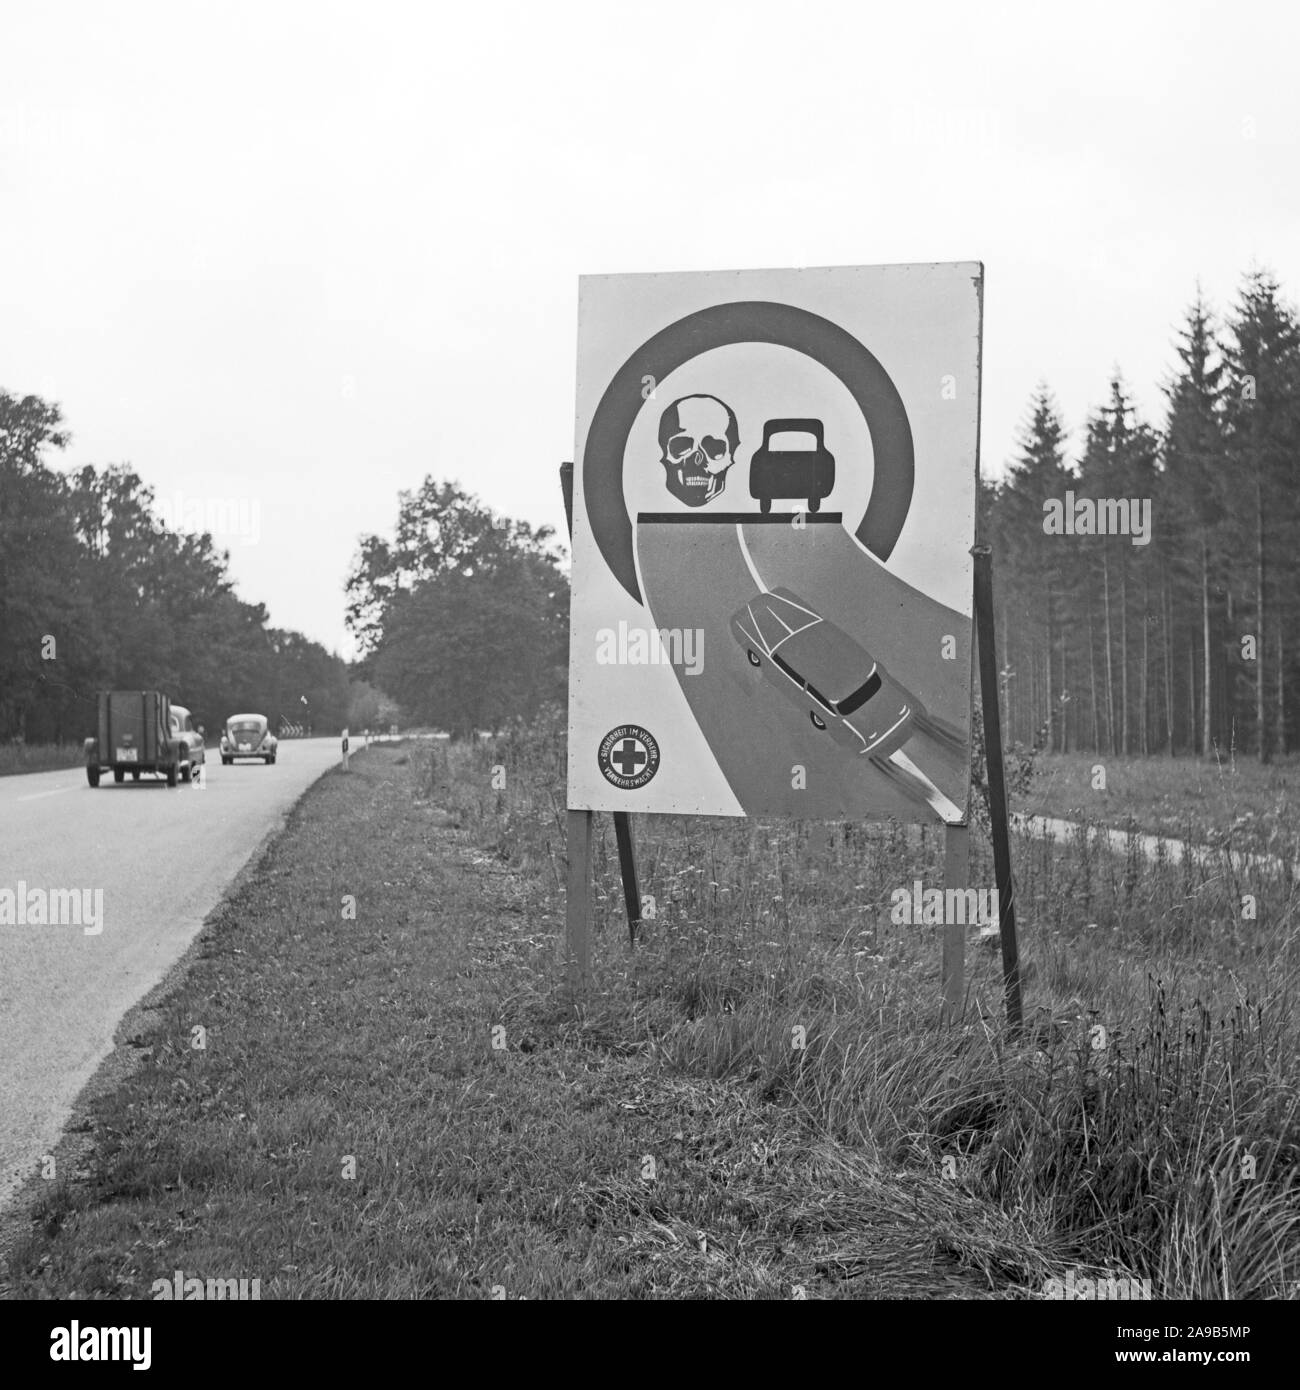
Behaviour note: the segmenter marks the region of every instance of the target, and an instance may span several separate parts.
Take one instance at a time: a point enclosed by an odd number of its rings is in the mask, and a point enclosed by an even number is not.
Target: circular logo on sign
[[[660,761],[659,747],[653,735],[643,728],[633,724],[624,724],[610,731],[601,741],[598,751],[598,763],[603,776],[613,785],[625,790],[635,790],[647,784],[657,772]]]

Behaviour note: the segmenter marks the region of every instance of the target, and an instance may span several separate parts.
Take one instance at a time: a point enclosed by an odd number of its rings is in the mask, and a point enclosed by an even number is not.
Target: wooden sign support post
[[[994,632],[994,610],[992,586],[992,550],[988,545],[977,545],[971,549],[975,562],[975,613],[986,760],[996,881],[999,901],[999,921],[1007,1022],[1012,1032],[1019,1032],[1023,1022],[1021,988],[1010,859],[1009,821],[1006,796]]]
[[[566,913],[566,937],[570,988],[576,993],[586,986],[590,972],[590,941],[592,857],[592,811],[569,810],[566,817],[568,863]],[[613,817],[629,931],[630,946],[635,947],[637,927],[641,919],[640,898],[629,813],[615,811]],[[572,534],[574,465],[571,461],[560,464],[560,477],[570,541]]]
[[[590,975],[591,874],[592,862],[591,836],[593,816],[591,810],[571,810],[567,811],[566,943],[568,980],[570,991],[575,997],[583,992],[589,983]]]
[[[966,927],[962,922],[949,920],[944,927],[941,973],[943,1002],[940,1015],[945,1023],[954,1023],[960,1018],[964,1002]],[[945,826],[945,860],[944,889],[966,889],[969,881],[969,829],[966,824]],[[950,918],[959,914],[949,913]]]

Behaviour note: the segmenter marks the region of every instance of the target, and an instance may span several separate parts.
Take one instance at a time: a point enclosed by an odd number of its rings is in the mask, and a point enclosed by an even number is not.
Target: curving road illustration
[[[749,814],[785,812],[807,818],[902,819],[956,822],[965,818],[971,660],[971,619],[920,594],[881,565],[846,532],[839,513],[791,514],[732,513],[711,514],[641,513],[636,522],[637,559],[646,602],[658,628],[703,628],[705,660],[698,675],[675,670],[683,693],[737,799]],[[807,714],[753,670],[729,629],[730,617],[758,592],[782,587],[792,590],[884,664],[894,679],[922,701],[928,713],[904,747],[887,759],[851,755],[810,725]],[[944,659],[944,638],[954,638],[955,658]],[[805,787],[794,788],[796,766],[804,768]]]

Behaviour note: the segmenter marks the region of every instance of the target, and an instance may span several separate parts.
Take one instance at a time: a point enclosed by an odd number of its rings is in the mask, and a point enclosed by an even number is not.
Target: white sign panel
[[[825,818],[963,821],[968,793],[974,523],[977,491],[982,267],[976,263],[581,278],[570,663],[568,806],[572,809]]]

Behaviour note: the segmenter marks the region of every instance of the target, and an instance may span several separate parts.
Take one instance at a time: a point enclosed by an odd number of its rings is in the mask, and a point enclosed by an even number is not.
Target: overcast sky
[[[58,400],[74,436],[65,464],[128,462],[182,517],[189,502],[242,502],[244,522],[224,538],[241,597],[267,604],[272,618],[348,655],[342,587],[360,533],[391,529],[399,491],[432,474],[458,478],[498,511],[563,527],[556,468],[572,453],[578,274],[978,259],[986,263],[983,453],[985,473],[1001,472],[1037,380],[1051,384],[1075,435],[1118,365],[1146,412],[1158,421],[1175,332],[1198,278],[1215,307],[1227,308],[1253,262],[1275,270],[1291,298],[1300,290],[1299,10],[1293,5],[1125,4],[1091,6],[801,3],[392,5],[376,4],[123,4],[8,6],[0,94],[0,388]]]

